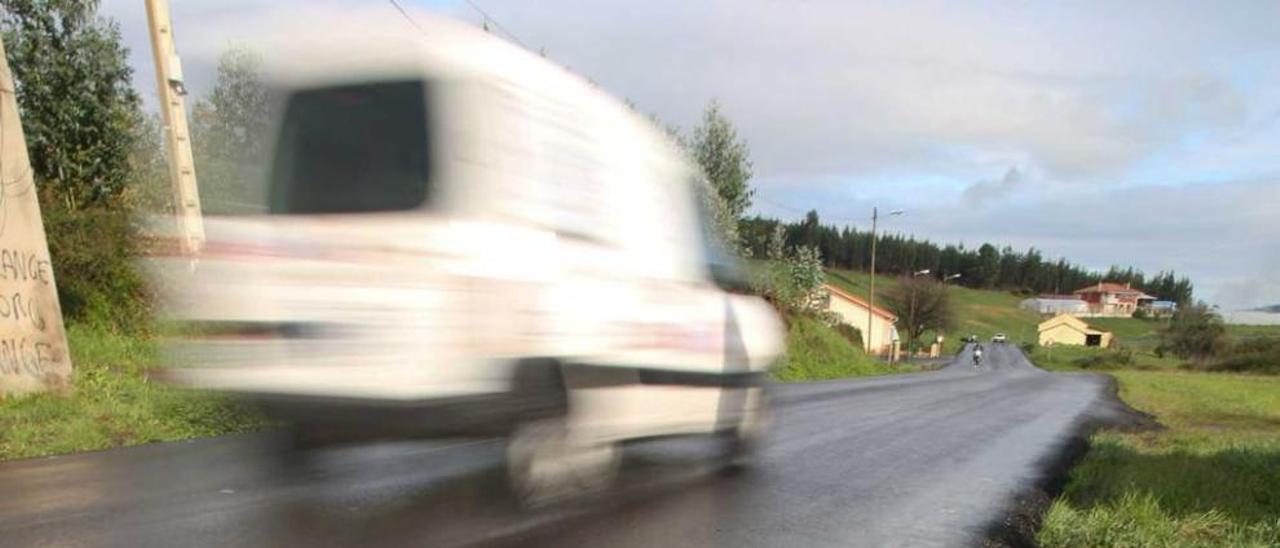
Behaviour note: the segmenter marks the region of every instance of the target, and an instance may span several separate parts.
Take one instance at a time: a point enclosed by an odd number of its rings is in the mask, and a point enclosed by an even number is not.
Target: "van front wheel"
[[[620,449],[617,443],[591,443],[575,439],[562,417],[537,420],[520,425],[512,434],[507,446],[507,468],[509,481],[514,492],[522,504],[531,507],[543,506],[603,491],[612,485],[620,465]]]

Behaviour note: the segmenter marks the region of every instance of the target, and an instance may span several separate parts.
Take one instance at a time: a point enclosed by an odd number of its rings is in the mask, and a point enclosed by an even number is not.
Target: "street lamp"
[[[872,338],[873,316],[872,311],[874,307],[875,271],[876,249],[877,243],[876,232],[878,217],[878,208],[873,207],[873,212],[871,234],[871,248],[869,288],[868,293],[868,321],[866,335],[866,342],[867,352],[870,353],[872,346]],[[904,210],[898,209],[889,212],[888,216],[898,216],[904,214]]]
[[[942,280],[943,284],[944,283],[948,281],[960,278],[963,275],[959,273],[955,273],[957,274],[952,274],[944,277]]]

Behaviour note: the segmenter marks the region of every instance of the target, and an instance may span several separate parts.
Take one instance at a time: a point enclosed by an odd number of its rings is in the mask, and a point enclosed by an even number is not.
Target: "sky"
[[[717,99],[749,145],[754,164],[755,212],[790,220],[814,208],[822,219],[867,228],[872,207],[907,211],[882,225],[885,229],[944,242],[1030,247],[1096,269],[1129,264],[1150,273],[1170,269],[1193,278],[1198,296],[1229,310],[1280,303],[1280,38],[1280,2],[933,2],[739,1],[400,0],[414,15],[433,13],[481,24],[480,8],[492,17],[494,31],[545,55],[670,124],[692,128],[709,101]],[[171,11],[188,86],[196,97],[211,88],[217,54],[232,44],[270,30],[304,23],[303,13],[385,9],[388,24],[407,24],[390,3],[370,0],[175,0]],[[154,83],[142,1],[104,0],[102,13],[119,21],[144,98],[154,105]]]

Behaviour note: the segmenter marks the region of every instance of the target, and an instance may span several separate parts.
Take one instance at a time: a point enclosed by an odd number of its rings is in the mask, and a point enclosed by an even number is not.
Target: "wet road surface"
[[[708,458],[716,448],[704,440],[667,440],[628,447],[618,488],[601,498],[537,512],[521,512],[502,490],[502,446],[498,440],[387,444],[327,451],[321,460],[322,481],[286,485],[270,477],[273,434],[247,435],[0,463],[0,546],[456,545],[467,544],[573,546],[966,546],[982,542],[988,525],[1004,516],[1014,496],[1039,477],[1045,461],[1060,453],[1086,420],[1114,410],[1105,377],[1048,373],[1032,367],[1015,347],[989,344],[981,367],[974,367],[967,351],[940,372],[775,387],[775,427],[753,465],[730,475],[713,467]]]

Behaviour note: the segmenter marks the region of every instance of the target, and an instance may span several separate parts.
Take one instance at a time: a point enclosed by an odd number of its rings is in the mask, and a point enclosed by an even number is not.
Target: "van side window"
[[[420,81],[398,81],[318,88],[296,92],[288,99],[275,157],[270,196],[270,211],[277,214],[366,213],[415,209],[427,201],[429,192],[429,143],[425,84]]]

